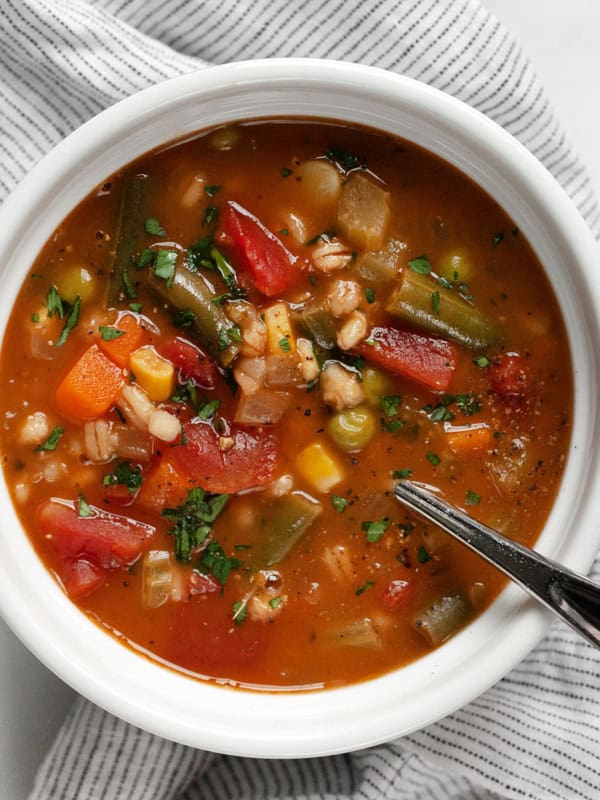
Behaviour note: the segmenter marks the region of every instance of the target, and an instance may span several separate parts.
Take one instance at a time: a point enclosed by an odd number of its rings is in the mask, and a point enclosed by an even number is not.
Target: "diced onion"
[[[143,606],[148,609],[157,608],[166,603],[170,596],[173,586],[173,573],[170,552],[161,550],[151,550],[144,553],[142,568],[143,596]]]
[[[305,381],[300,369],[300,365],[297,357],[295,353],[291,353],[284,355],[269,355],[266,359],[266,377],[265,382],[267,386],[297,386],[303,384]]]
[[[280,420],[289,406],[290,398],[289,394],[281,392],[274,392],[264,389],[259,389],[254,394],[241,396],[236,411],[234,419],[236,423],[252,425],[275,424]]]

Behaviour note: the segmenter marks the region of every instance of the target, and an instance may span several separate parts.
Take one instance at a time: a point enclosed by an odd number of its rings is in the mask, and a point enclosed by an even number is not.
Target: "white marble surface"
[[[590,0],[485,0],[487,6],[518,38],[539,74],[572,142],[587,163],[596,188],[600,193],[600,100],[597,89],[597,78],[600,74],[600,1]],[[30,786],[35,767],[43,755],[63,718],[72,694],[68,689],[34,659],[0,620],[0,797],[4,800],[24,800]]]

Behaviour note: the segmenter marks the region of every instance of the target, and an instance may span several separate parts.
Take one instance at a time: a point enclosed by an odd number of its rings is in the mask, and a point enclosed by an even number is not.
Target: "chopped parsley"
[[[213,540],[207,546],[203,552],[200,561],[200,570],[206,573],[211,573],[223,586],[226,583],[231,571],[242,566],[243,562],[239,559],[226,556],[222,548],[218,542]],[[227,495],[216,495],[217,498],[229,497]]]
[[[440,291],[434,291],[431,295],[432,306],[435,314],[439,316],[440,304]]]
[[[189,327],[193,325],[196,319],[195,314],[191,310],[187,309],[181,309],[176,312],[172,319],[173,326],[180,328]]]
[[[280,606],[281,602],[281,598],[282,597],[278,596],[273,598],[269,601],[269,605],[272,609],[276,609]]]
[[[208,205],[204,213],[202,221],[202,225],[207,226],[217,221],[219,214],[219,210],[217,206]]]
[[[374,581],[370,580],[367,580],[363,585],[358,587],[355,591],[355,596],[359,596],[374,585]]]
[[[503,241],[505,237],[503,232],[501,231],[498,232],[492,236],[491,242],[492,246],[492,249],[494,249]]]
[[[51,318],[55,312],[59,318],[62,319],[64,315],[64,311],[63,302],[58,292],[57,287],[53,284],[48,291],[46,299],[47,316]]]
[[[387,530],[391,522],[388,517],[384,517],[377,521],[365,521],[361,523],[361,530],[365,531],[367,541],[371,543],[378,543]]]
[[[280,171],[281,176],[282,178],[286,178],[293,174],[293,170],[292,170],[287,167],[282,167]]]
[[[215,196],[222,187],[221,185],[205,185],[204,190],[205,194],[211,198]]]
[[[331,498],[332,505],[336,512],[341,513],[345,510],[347,505],[347,500],[343,497],[332,493]]]
[[[218,409],[220,405],[220,399],[214,399],[203,403],[197,407],[197,417],[203,420],[211,420]]]
[[[454,405],[466,416],[471,416],[481,410],[480,402],[473,393],[455,395],[445,394],[441,397],[440,402],[434,406],[430,404],[425,405],[422,409],[429,417],[432,422],[451,422],[456,416],[450,407]]]
[[[145,219],[144,224],[144,228],[147,234],[161,237],[166,236],[166,232],[156,217],[150,217]]]
[[[394,433],[400,429],[405,423],[401,420],[396,418],[398,413],[399,407],[402,401],[401,397],[396,395],[388,395],[380,397],[380,406],[385,418],[380,418],[380,423],[382,431]]]
[[[490,359],[487,356],[483,355],[473,359],[473,364],[481,368],[487,368],[491,363]]]
[[[139,465],[132,466],[129,462],[125,461],[119,463],[115,468],[112,473],[105,474],[102,479],[102,486],[107,487],[117,485],[122,485],[126,486],[130,493],[134,494],[142,486],[142,472]]]
[[[143,305],[144,304],[138,303],[130,303],[128,307],[129,307],[129,309],[135,313],[139,313],[142,311]]]
[[[400,480],[410,478],[414,471],[410,468],[405,468],[401,469],[392,471],[392,478],[395,480]]]
[[[175,524],[169,532],[174,538],[174,549],[177,560],[185,562],[191,560],[193,550],[201,546],[210,534],[213,523],[225,507],[229,499],[229,494],[214,495],[208,498],[206,491],[199,487],[195,487],[189,491],[185,503],[174,508],[167,508],[162,511],[162,516]],[[223,566],[217,567],[216,573],[214,566],[220,559],[227,559],[218,543],[213,541],[207,547],[203,555],[202,564],[206,571],[210,571],[224,585],[225,581],[220,579],[225,573]],[[220,554],[215,550],[215,545],[219,548]]]
[[[358,156],[342,148],[330,146],[325,153],[327,159],[330,161],[338,164],[344,168],[344,170],[350,170],[360,166],[364,169],[367,165],[366,161]]]
[[[278,343],[280,348],[284,353],[288,353],[291,352],[291,347],[288,336],[285,336],[281,339],[280,339]]]
[[[466,504],[470,506],[477,505],[481,502],[481,496],[472,490],[468,490],[466,494]]]
[[[39,313],[35,312],[33,313],[32,313],[30,318],[32,323],[38,323],[39,321]]]
[[[455,401],[457,406],[465,416],[471,416],[481,410],[480,400],[471,393],[468,394],[464,394],[456,395]]]
[[[77,501],[77,509],[78,517],[90,517],[95,515],[88,503],[84,496],[80,494]]]
[[[246,619],[247,615],[247,601],[243,599],[237,599],[233,604],[232,608],[233,616],[233,620],[236,625],[240,625],[244,623]]]
[[[106,341],[110,341],[120,337],[125,334],[125,331],[116,328],[111,326],[99,326],[99,330],[102,340]]]
[[[147,266],[154,264],[156,256],[156,252],[149,248],[145,248],[141,253],[136,265],[137,269],[141,269]]]
[[[229,292],[218,299],[220,304],[225,299],[233,299],[246,297],[246,292],[238,284],[236,272],[222,253],[215,247],[211,236],[205,236],[192,244],[186,252],[186,263],[191,272],[197,272],[201,269],[214,270],[218,271]]]
[[[426,275],[430,274],[432,269],[428,256],[423,255],[416,258],[412,259],[408,262],[410,269],[419,274]]]
[[[57,341],[55,346],[58,348],[64,345],[69,335],[76,326],[79,320],[79,316],[81,303],[81,299],[79,295],[77,295]]]
[[[420,563],[424,564],[430,561],[432,557],[427,551],[425,547],[421,545],[418,550],[417,554],[417,558]]]
[[[175,272],[175,267],[178,255],[176,251],[170,250],[161,250],[157,251],[153,266],[154,272],[157,277],[165,280],[169,286],[173,283]]]
[[[56,450],[57,445],[64,433],[64,429],[59,426],[55,426],[49,436],[43,443],[39,444],[35,447],[34,452],[50,452]]]
[[[436,454],[430,451],[428,451],[426,455],[427,460],[435,467],[439,465],[441,462],[441,458]]]
[[[365,297],[368,303],[370,304],[374,303],[375,299],[375,291],[373,288],[367,287],[364,291]]]

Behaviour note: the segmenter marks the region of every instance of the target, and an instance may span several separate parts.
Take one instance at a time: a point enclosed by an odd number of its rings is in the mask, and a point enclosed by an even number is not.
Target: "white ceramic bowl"
[[[78,129],[39,163],[0,210],[0,328],[3,332],[19,286],[45,241],[70,210],[109,175],[153,147],[204,128],[244,118],[306,116],[366,124],[414,141],[454,164],[490,193],[517,223],[538,254],[554,286],[567,325],[575,373],[575,422],[567,466],[555,506],[538,544],[538,549],[575,569],[588,570],[600,543],[600,518],[594,506],[600,494],[599,426],[597,416],[600,340],[597,247],[583,221],[561,188],[532,156],[503,130],[468,106],[422,84],[371,68],[329,61],[273,60],[226,65],[167,81],[115,105]],[[169,670],[123,646],[90,621],[67,598],[37,558],[15,514],[4,483],[0,481],[0,610],[13,630],[46,665],[85,696],[124,719],[164,737],[206,749],[233,754],[270,757],[311,756],[346,751],[385,741],[428,725],[467,703],[505,675],[537,643],[550,622],[547,614],[510,586],[485,613],[443,646],[412,665],[379,678],[348,687],[308,693],[254,693],[201,682]]]

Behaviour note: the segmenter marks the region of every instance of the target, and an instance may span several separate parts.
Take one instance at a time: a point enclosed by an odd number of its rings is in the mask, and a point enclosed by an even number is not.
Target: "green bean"
[[[426,276],[409,269],[405,269],[398,285],[389,298],[386,309],[390,314],[414,325],[427,332],[437,334],[455,341],[471,349],[482,349],[494,343],[498,337],[498,332],[489,320],[455,291],[442,286]]]
[[[441,597],[419,613],[413,622],[413,626],[419,633],[425,637],[432,646],[437,646],[453,634],[466,623],[471,615],[471,608],[467,599],[461,594]]]
[[[322,512],[322,506],[317,502],[299,493],[293,493],[279,498],[269,504],[268,510],[265,514],[261,515],[260,522],[262,537],[253,550],[252,560],[252,568],[261,569],[275,565],[283,559]]]
[[[148,277],[148,285],[160,298],[178,311],[192,312],[192,330],[201,344],[224,366],[228,366],[239,351],[239,329],[229,320],[220,306],[213,302],[216,293],[211,285],[201,275],[190,272],[185,266],[176,265],[172,281],[157,277],[152,270]]]
[[[134,175],[126,177],[117,227],[115,256],[107,293],[106,304],[107,308],[115,308],[119,302],[135,297],[130,276],[133,266],[134,258],[144,234],[144,216],[148,182],[147,176]]]

